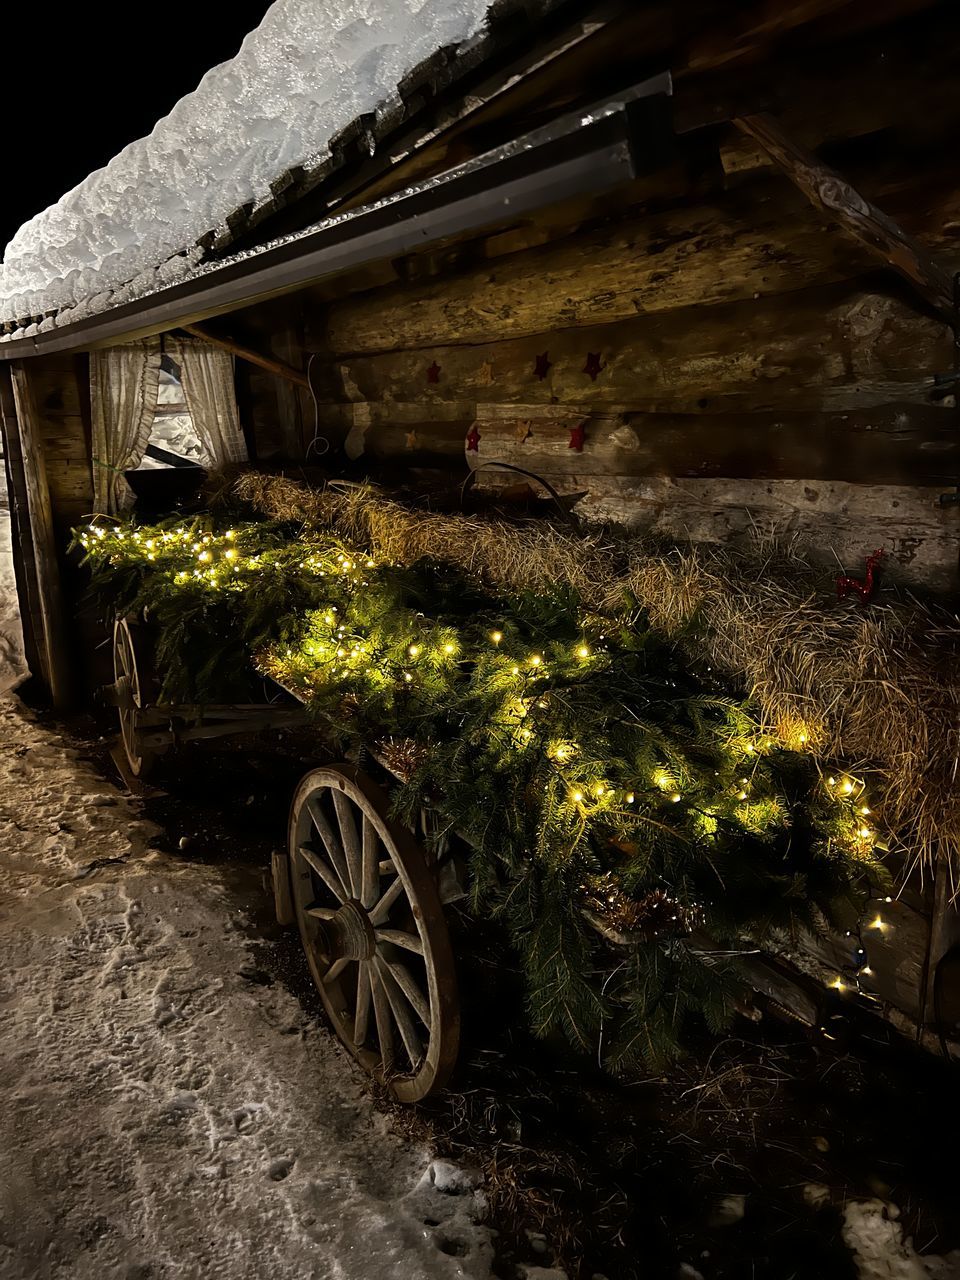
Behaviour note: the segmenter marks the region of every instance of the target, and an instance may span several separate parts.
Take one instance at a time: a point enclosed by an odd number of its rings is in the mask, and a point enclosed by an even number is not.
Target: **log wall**
[[[546,232],[534,222],[496,231],[465,246],[394,262],[379,283],[341,281],[339,298],[317,295],[306,304],[305,343],[320,355],[321,428],[357,466],[437,469],[461,475],[480,466],[484,484],[497,484],[497,461],[527,468],[566,493],[582,493],[579,514],[638,525],[671,536],[727,541],[774,530],[799,540],[813,556],[855,567],[878,545],[888,549],[892,572],[909,582],[948,591],[957,585],[960,512],[939,500],[960,478],[960,436],[952,398],[932,398],[932,378],[954,367],[950,328],[863,248],[832,226],[785,180],[760,167],[728,182],[722,171],[679,194],[675,182],[617,193],[605,217],[596,207],[563,229],[554,215]],[[858,164],[864,187],[953,266],[960,188],[926,173],[923,201],[889,165],[874,171],[865,160]]]

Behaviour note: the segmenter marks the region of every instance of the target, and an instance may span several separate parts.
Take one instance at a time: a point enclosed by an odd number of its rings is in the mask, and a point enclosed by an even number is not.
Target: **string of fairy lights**
[[[646,805],[685,806],[687,819],[708,839],[723,820],[759,833],[782,819],[782,805],[766,783],[760,764],[775,752],[790,751],[816,756],[817,730],[798,720],[771,729],[753,722],[726,743],[733,768],[729,789],[704,803],[701,795],[688,795],[684,777],[665,761],[645,779],[584,775],[582,744],[573,738],[553,736],[542,730],[558,688],[604,667],[617,652],[607,635],[612,619],[580,612],[578,640],[530,649],[507,613],[497,626],[484,630],[432,620],[403,605],[386,608],[363,627],[354,607],[371,585],[396,567],[319,530],[311,530],[294,539],[249,522],[218,532],[202,519],[150,528],[98,519],[77,532],[76,539],[92,565],[135,567],[161,576],[170,592],[243,593],[276,574],[309,576],[327,596],[307,615],[298,643],[270,646],[252,657],[260,670],[307,700],[320,690],[339,685],[361,697],[411,697],[422,687],[450,689],[469,680],[501,695],[488,729],[507,752],[538,752],[561,781],[571,821],[585,823],[634,811],[642,794]],[[838,854],[869,863],[882,845],[873,824],[864,780],[850,773],[824,775],[822,788],[836,815]],[[853,960],[830,984],[837,992],[875,998],[868,988],[873,972],[861,932],[856,930]],[[883,937],[892,926],[880,913],[865,927],[874,937]]]

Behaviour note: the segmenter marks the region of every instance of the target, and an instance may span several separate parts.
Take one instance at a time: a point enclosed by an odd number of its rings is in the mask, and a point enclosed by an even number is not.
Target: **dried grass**
[[[387,560],[409,565],[426,556],[451,564],[504,590],[534,588],[549,582],[569,582],[591,608],[610,613],[634,599],[658,630],[687,644],[754,699],[766,724],[793,746],[801,738],[822,757],[871,772],[881,818],[921,866],[930,867],[939,855],[956,867],[960,850],[960,798],[956,786],[960,692],[960,620],[945,610],[890,591],[866,608],[852,601],[833,602],[822,573],[782,544],[757,545],[748,552],[713,546],[664,547],[639,534],[607,526],[581,530],[542,521],[511,522],[493,517],[449,515],[406,506],[373,487],[335,483],[313,490],[284,477],[247,473],[237,481],[236,494],[269,517],[315,523]]]

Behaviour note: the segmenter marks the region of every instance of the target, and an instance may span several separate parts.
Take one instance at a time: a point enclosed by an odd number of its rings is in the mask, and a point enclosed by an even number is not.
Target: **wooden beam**
[[[909,282],[920,295],[952,323],[957,319],[952,278],[919,241],[908,235],[889,217],[858,192],[837,173],[792,141],[771,115],[760,114],[736,118],[733,123],[744,133],[754,139],[814,205],[838,221],[843,230],[866,247]]]
[[[227,351],[237,357],[266,370],[282,378],[307,388],[309,384],[305,373],[282,361],[244,346],[232,340],[215,335],[197,325],[183,325],[182,330],[191,335]]]
[[[41,635],[36,637],[45,682],[55,708],[64,710],[71,705],[73,692],[72,665],[69,653],[52,511],[39,423],[27,371],[21,363],[12,368],[13,400],[12,420],[5,414],[8,441],[15,434],[21,456],[39,610]]]

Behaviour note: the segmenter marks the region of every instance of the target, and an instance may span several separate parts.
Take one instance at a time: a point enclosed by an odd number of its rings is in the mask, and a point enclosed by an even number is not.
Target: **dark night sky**
[[[145,135],[178,99],[195,88],[208,68],[235,55],[246,33],[258,25],[271,0],[167,0],[160,6],[111,0],[88,0],[75,4],[48,4],[41,0],[6,0],[0,20],[0,78],[5,122],[0,145],[0,251],[22,222],[51,203],[135,139]]]

